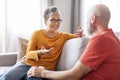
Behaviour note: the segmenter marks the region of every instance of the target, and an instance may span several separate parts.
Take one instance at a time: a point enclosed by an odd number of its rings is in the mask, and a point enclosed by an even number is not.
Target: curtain
[[[0,19],[0,24],[1,22],[0,27],[0,53],[3,52],[13,52],[18,51],[19,47],[18,41],[18,37],[23,37],[28,39],[33,31],[36,31],[34,30],[45,28],[43,17],[43,13],[45,9],[49,6],[54,4],[54,1],[52,0],[0,0],[0,17],[2,17],[2,19]]]
[[[3,41],[4,36],[5,24],[5,0],[0,0],[0,52],[4,51],[3,50],[4,44],[3,46],[4,40]]]
[[[77,28],[77,27],[81,26],[81,16],[80,18],[81,12],[80,14],[81,8],[81,0],[72,0],[71,7],[71,33],[74,33]]]
[[[48,6],[54,6],[54,0],[47,0],[48,2]]]

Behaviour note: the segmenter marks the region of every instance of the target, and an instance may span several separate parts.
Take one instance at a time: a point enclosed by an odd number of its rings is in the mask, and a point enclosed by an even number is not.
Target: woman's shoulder
[[[33,31],[32,36],[37,36],[37,35],[42,33],[43,31],[43,29],[41,29]]]
[[[44,31],[44,29],[38,29],[40,30],[36,30],[32,33],[40,33]]]

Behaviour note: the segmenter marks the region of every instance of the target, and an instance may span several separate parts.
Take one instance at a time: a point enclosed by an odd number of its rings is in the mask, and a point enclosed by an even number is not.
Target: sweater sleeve
[[[68,40],[73,38],[77,38],[77,36],[75,34],[65,33],[65,39]]]
[[[25,55],[26,59],[30,59],[38,61],[38,56],[36,48],[37,50],[37,41],[36,32],[34,32],[29,40],[28,47],[27,46],[26,57]]]

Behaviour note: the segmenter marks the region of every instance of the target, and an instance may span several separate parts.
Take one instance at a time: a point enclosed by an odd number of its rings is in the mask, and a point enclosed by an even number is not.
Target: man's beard
[[[87,26],[87,33],[90,37],[92,35],[94,30],[92,25],[90,24],[88,25]]]

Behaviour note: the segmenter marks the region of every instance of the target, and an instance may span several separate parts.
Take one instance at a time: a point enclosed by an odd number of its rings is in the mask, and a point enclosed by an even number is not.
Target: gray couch
[[[68,40],[64,45],[60,58],[57,65],[57,70],[66,70],[72,68],[76,62],[79,58],[83,51],[86,46],[89,39],[89,38],[84,37],[82,38],[77,38]],[[2,74],[15,64],[16,64],[17,57],[19,53],[20,52],[12,52],[8,53],[0,54],[0,74]]]
[[[67,41],[66,42],[64,45],[62,52],[57,65],[57,70],[66,70],[72,68],[81,55],[87,44],[89,40],[89,38],[85,37],[81,37],[83,38],[77,38],[71,39]],[[3,74],[8,69],[15,64],[16,64],[18,54],[21,54],[18,52],[12,52],[10,53],[4,53],[0,54],[0,74]],[[120,40],[120,33],[116,33],[117,36]],[[25,46],[20,46],[23,47]]]
[[[60,58],[57,65],[57,70],[66,70],[72,68],[81,55],[87,44],[89,40],[89,38],[85,37],[81,38],[77,38],[68,40],[64,45]],[[3,74],[6,70],[7,72],[7,68],[8,69],[15,64],[16,64],[17,57],[19,53],[20,52],[12,52],[8,53],[3,53],[5,54],[1,53],[0,54],[0,74]],[[116,33],[117,36],[120,40],[120,33]]]
[[[4,73],[4,72],[16,63],[17,57],[18,52],[12,52],[10,53],[3,53],[5,54],[1,53],[0,54],[0,74]]]

